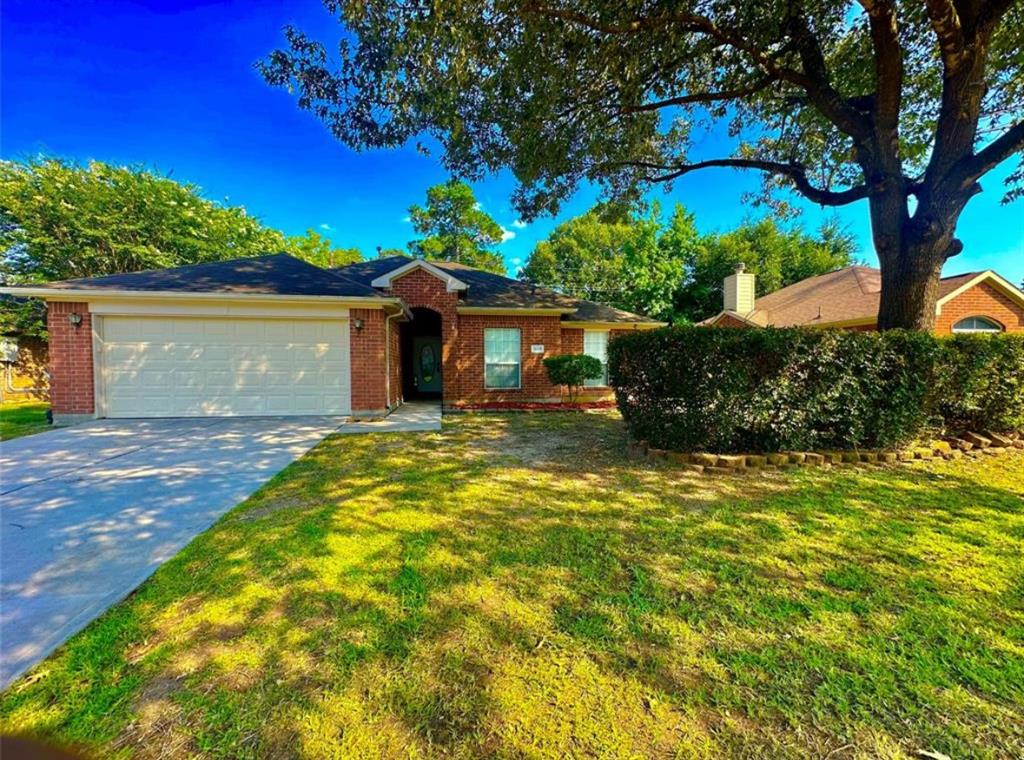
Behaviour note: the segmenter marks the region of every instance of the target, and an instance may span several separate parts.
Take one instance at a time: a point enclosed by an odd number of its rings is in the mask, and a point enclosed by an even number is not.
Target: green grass
[[[33,402],[15,401],[0,404],[0,440],[6,440],[43,431],[51,427],[46,420],[46,413],[49,408],[49,404],[44,402]]]
[[[457,757],[905,758],[926,749],[960,759],[1024,756],[1024,454],[873,470],[798,471],[738,478],[704,478],[625,458],[622,427],[613,414],[549,414],[455,417],[437,434],[333,437],[305,456],[170,561],[133,596],[98,620],[0,698],[1,728],[81,745],[100,757]]]

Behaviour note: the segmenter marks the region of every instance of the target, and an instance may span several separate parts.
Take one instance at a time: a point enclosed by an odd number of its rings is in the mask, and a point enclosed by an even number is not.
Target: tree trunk
[[[877,325],[879,330],[898,328],[931,331],[935,325],[940,274],[945,258],[945,253],[938,253],[933,245],[919,244],[903,247],[899,254],[882,260],[882,283]]]

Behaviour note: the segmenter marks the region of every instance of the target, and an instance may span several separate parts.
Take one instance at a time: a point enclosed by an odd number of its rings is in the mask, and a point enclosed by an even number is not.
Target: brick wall
[[[456,342],[459,326],[459,317],[457,313],[458,294],[447,292],[445,283],[435,276],[421,269],[415,269],[392,281],[390,291],[392,295],[402,299],[408,308],[429,308],[441,315],[442,366],[442,376],[443,398],[445,404],[452,404],[456,398],[455,389],[449,380],[458,376],[455,362],[456,352]]]
[[[450,373],[445,380],[445,402],[456,404],[463,403],[474,404],[559,400],[561,388],[550,383],[542,361],[544,357],[562,354],[560,325],[558,316],[517,316],[467,315],[460,315],[455,347],[456,363],[453,384]],[[484,331],[488,328],[520,328],[521,374],[521,389],[488,390],[484,388]],[[544,355],[533,354],[530,346],[534,344],[544,344]]]
[[[945,304],[937,318],[935,332],[940,335],[951,334],[953,325],[964,318],[972,316],[981,316],[993,319],[1003,325],[1007,332],[1024,332],[1024,307],[1010,299],[1007,295],[986,281],[971,288]]]
[[[400,335],[400,320],[396,318],[390,321],[389,330],[391,373],[390,393],[389,402],[392,407],[401,403],[403,397],[402,380],[402,369]]]
[[[92,322],[87,303],[65,302],[48,302],[49,359],[51,408],[55,415],[81,415],[94,413],[94,383],[92,333]],[[77,327],[68,322],[70,313],[79,313],[83,318]]]
[[[350,316],[351,392],[353,413],[379,413],[385,409],[385,358],[384,311],[380,309],[351,309]],[[356,329],[355,322],[359,318],[363,323],[362,329]]]

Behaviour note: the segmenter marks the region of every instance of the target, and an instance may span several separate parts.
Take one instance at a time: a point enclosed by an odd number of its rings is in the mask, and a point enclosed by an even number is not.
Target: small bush
[[[602,362],[595,357],[579,354],[562,355],[545,358],[543,362],[548,374],[549,378],[553,384],[567,386],[569,393],[569,403],[575,402],[580,388],[587,380],[601,377],[603,370]]]
[[[793,329],[726,329],[679,327],[615,337],[609,347],[610,377],[621,412],[632,434],[656,447],[690,451],[738,452],[894,446],[916,437],[930,420],[929,392],[939,351],[938,340],[926,334],[902,331],[879,333]]]
[[[942,340],[934,406],[936,413],[944,419],[946,427],[952,432],[992,430],[1002,432],[1024,428],[1024,336],[996,335],[959,335]]]

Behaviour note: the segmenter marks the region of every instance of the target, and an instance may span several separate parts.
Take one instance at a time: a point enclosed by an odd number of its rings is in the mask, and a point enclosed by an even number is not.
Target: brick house
[[[99,417],[149,417],[317,414],[383,416],[409,398],[439,399],[446,410],[562,403],[564,390],[548,381],[544,357],[584,352],[604,360],[608,340],[619,332],[662,326],[647,318],[458,264],[393,256],[327,270],[281,254],[9,289],[2,292],[45,299],[49,310],[51,404],[56,421],[71,421]],[[590,380],[581,402],[609,401],[612,395],[604,379]]]
[[[724,310],[699,324],[722,327],[822,327],[872,331],[876,329],[881,287],[880,270],[863,266],[852,266],[801,281],[759,298],[755,298],[755,276],[739,265],[735,273],[724,279]],[[940,279],[935,334],[1024,332],[1024,292],[991,270],[947,277]]]

